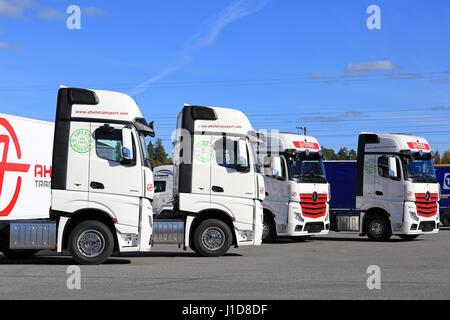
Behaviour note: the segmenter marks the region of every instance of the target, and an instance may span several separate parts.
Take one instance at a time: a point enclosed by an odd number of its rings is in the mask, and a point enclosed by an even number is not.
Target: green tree
[[[448,151],[446,151],[441,158],[441,161],[439,161],[443,164],[450,164],[450,150]]]
[[[357,158],[357,152],[353,149],[351,149],[348,154],[349,156],[349,160],[356,160]]]
[[[151,161],[151,166],[153,167],[170,164],[172,163],[171,158],[168,158],[168,156],[162,143],[162,139],[158,138],[154,145],[151,141],[150,141],[147,147]]]
[[[434,164],[440,164],[441,162],[440,155],[438,150],[436,150],[434,157]]]
[[[340,160],[348,160],[350,159],[349,154],[349,152],[347,148],[346,147],[342,147],[344,148],[341,148],[337,154],[337,159]]]
[[[324,154],[326,160],[337,160],[337,157],[334,150],[333,149],[329,149],[324,147],[322,147],[322,150]]]
[[[149,141],[147,148],[149,155],[149,157],[152,161],[155,157],[155,152],[154,147],[151,141]]]

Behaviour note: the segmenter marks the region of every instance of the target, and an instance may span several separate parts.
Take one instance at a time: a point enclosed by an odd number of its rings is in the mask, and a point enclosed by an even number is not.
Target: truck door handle
[[[383,192],[379,191],[374,192],[377,193],[375,194],[379,196],[383,195]]]
[[[93,180],[90,184],[90,187],[93,189],[104,189],[104,185],[102,183],[94,181]]]
[[[213,186],[212,189],[213,192],[224,192],[224,189],[222,187],[218,186]]]

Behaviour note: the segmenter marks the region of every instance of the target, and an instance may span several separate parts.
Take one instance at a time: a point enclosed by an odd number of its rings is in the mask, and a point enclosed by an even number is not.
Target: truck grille
[[[327,194],[321,194],[313,193],[311,194],[300,194],[300,201],[302,212],[305,217],[316,218],[320,217],[325,216],[326,210]]]
[[[432,194],[428,193],[428,198],[426,193],[417,193],[415,194],[416,200],[417,214],[420,216],[425,217],[429,217],[434,216],[437,212],[437,208],[438,194],[434,193]]]

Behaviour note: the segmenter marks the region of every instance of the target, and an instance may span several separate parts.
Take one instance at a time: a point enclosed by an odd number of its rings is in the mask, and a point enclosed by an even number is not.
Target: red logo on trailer
[[[3,153],[0,162],[0,198],[1,196],[5,172],[20,172],[25,173],[29,171],[30,164],[8,163],[7,159],[9,147],[10,137],[13,141],[18,159],[21,159],[21,151],[17,136],[13,128],[9,122],[4,118],[0,118],[0,125],[6,129],[10,136],[7,135],[0,135],[0,144],[4,144]],[[13,197],[8,205],[4,209],[0,211],[0,216],[8,216],[13,209],[18,199],[22,182],[22,178],[19,176],[17,179],[16,186]]]
[[[430,148],[428,144],[416,142],[407,142],[408,146],[412,149],[426,150],[430,150]]]
[[[297,141],[293,141],[294,146],[297,148],[314,149],[319,150],[319,146],[318,144],[313,142]]]

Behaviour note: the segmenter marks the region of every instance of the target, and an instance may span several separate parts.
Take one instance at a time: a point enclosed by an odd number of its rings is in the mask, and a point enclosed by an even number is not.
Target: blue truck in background
[[[327,181],[330,183],[331,193],[330,212],[336,211],[349,210],[349,211],[356,210],[356,172],[357,162],[349,160],[351,161],[325,161],[324,163]],[[450,164],[435,164],[436,177],[440,185],[441,197],[439,200],[440,218],[442,225],[446,226],[450,226]]]

